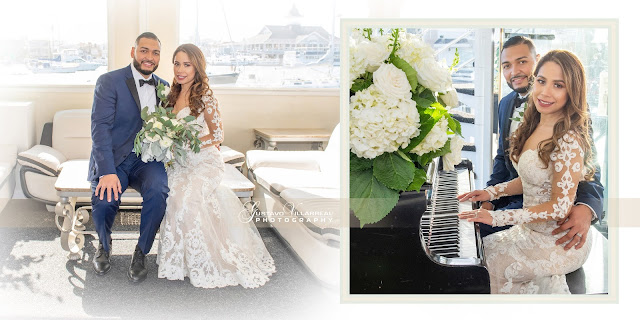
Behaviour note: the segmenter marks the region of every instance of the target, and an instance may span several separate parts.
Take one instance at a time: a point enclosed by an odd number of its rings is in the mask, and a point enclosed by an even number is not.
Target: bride
[[[589,117],[587,109],[585,71],[579,59],[569,51],[555,50],[546,54],[538,63],[534,73],[535,79],[529,105],[525,112],[523,122],[511,138],[510,156],[514,163],[520,177],[507,182],[459,196],[459,200],[486,201],[509,195],[523,194],[525,208],[499,211],[490,211],[483,209],[461,213],[459,218],[495,226],[516,225],[512,228],[484,237],[484,246],[492,293],[570,293],[564,275],[580,268],[587,258],[591,247],[591,233],[576,235],[586,238],[585,245],[579,249],[566,251],[554,242],[565,234],[552,235],[552,231],[557,227],[556,221],[564,218],[573,205],[579,181],[592,179],[594,172],[589,134]]]
[[[223,139],[223,131],[218,104],[208,85],[208,79],[205,72],[206,64],[204,56],[200,49],[192,44],[185,44],[178,47],[173,54],[174,78],[168,100],[178,118],[193,115],[201,126],[199,138],[202,142],[200,153],[188,152],[186,166],[176,164],[168,169],[169,194],[165,216],[161,226],[157,262],[159,266],[158,277],[173,280],[183,280],[187,276],[193,286],[207,288],[241,285],[246,288],[254,288],[264,285],[275,270],[274,263],[252,221],[242,223],[239,216],[244,209],[242,203],[231,190],[221,184],[225,165],[218,147]]]

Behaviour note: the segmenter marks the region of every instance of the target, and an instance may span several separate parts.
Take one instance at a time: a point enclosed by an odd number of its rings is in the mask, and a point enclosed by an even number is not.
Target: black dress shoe
[[[132,257],[131,264],[128,272],[128,276],[130,281],[136,283],[141,282],[145,280],[147,275],[147,270],[145,267],[145,256],[142,252],[140,248],[136,245],[136,247]]]
[[[108,251],[104,249],[102,243],[100,243],[93,259],[93,267],[96,274],[101,276],[106,274],[111,268],[110,261],[110,250]]]

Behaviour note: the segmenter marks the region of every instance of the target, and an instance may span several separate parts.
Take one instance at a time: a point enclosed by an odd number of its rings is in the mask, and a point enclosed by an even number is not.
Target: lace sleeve
[[[553,151],[550,156],[553,169],[553,173],[551,179],[551,192],[549,201],[529,208],[505,210],[499,211],[490,211],[493,221],[492,226],[498,226],[522,224],[532,222],[563,219],[568,213],[572,206],[576,193],[578,182],[583,179],[584,159],[584,151],[576,139],[574,132],[569,132],[562,137],[558,142],[559,148]]]
[[[483,190],[488,192],[490,196],[490,201],[498,199],[502,197],[520,194],[523,192],[521,178],[519,177],[509,181],[497,184],[493,186],[489,186]]]
[[[203,111],[205,121],[210,133],[211,134],[204,136],[202,145],[204,146],[212,144],[218,144],[222,143],[224,136],[223,131],[222,120],[220,114],[217,98],[213,97],[207,97],[203,99],[205,106],[204,113]]]

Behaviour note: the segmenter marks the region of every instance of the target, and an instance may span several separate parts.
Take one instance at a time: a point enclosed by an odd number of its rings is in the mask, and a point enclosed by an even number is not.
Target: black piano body
[[[358,219],[350,213],[350,294],[457,294],[490,293],[489,275],[485,265],[470,266],[444,266],[434,262],[428,257],[422,244],[420,223],[427,206],[427,198],[424,194],[432,187],[426,183],[420,192],[402,192],[399,203],[387,216],[378,223],[366,225],[360,228]]]

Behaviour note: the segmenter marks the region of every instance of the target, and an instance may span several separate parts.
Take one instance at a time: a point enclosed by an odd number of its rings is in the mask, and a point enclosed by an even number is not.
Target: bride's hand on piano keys
[[[489,211],[485,209],[481,208],[476,210],[471,211],[467,211],[459,213],[458,215],[460,219],[465,219],[470,222],[477,222],[489,225],[492,225],[493,221],[493,219]]]
[[[487,191],[483,190],[474,190],[474,191],[466,193],[463,194],[458,196],[457,199],[461,202],[469,200],[470,201],[481,201],[479,202],[491,200],[490,199],[490,195]]]

